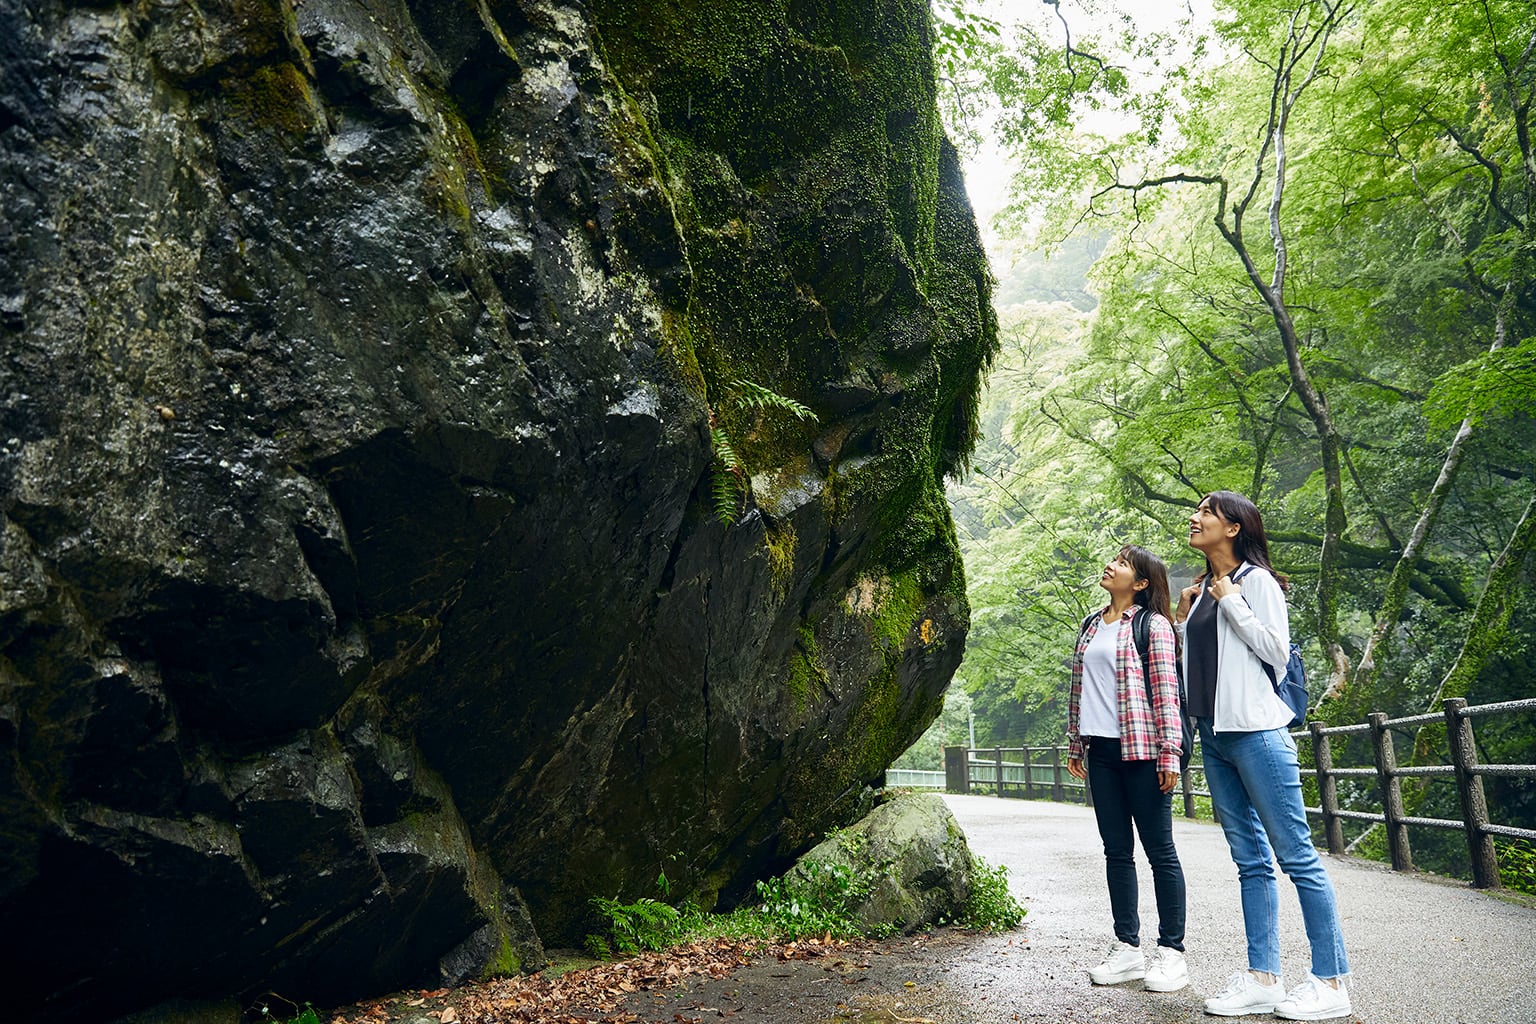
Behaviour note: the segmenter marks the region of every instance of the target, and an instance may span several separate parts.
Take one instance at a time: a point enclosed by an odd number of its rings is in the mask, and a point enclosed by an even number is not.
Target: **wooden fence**
[[[1068,749],[1064,744],[1056,746],[971,748],[957,746],[944,748],[945,760],[942,785],[931,786],[958,793],[970,793],[982,789],[998,795],[1081,803],[1092,807],[1091,792],[1084,782],[1071,777],[1066,767]],[[1195,754],[1180,781],[1186,817],[1196,818],[1196,797],[1209,798],[1209,791],[1193,784],[1193,775],[1204,773],[1199,758],[1199,740],[1196,736]],[[916,776],[938,777],[938,772],[904,772],[897,778],[888,770],[887,785],[921,785]]]
[[[1321,819],[1323,836],[1330,853],[1345,853],[1342,823],[1345,819],[1379,823],[1385,828],[1393,869],[1413,870],[1408,828],[1461,829],[1468,843],[1474,886],[1498,889],[1500,882],[1493,837],[1500,836],[1536,841],[1536,830],[1490,822],[1483,787],[1484,777],[1536,777],[1536,765],[1479,763],[1471,719],[1536,712],[1536,698],[1470,707],[1463,698],[1445,699],[1441,712],[1393,719],[1375,712],[1363,724],[1328,727],[1317,721],[1291,734],[1299,740],[1310,736],[1320,807],[1306,807],[1308,814]],[[1091,791],[1066,771],[1066,746],[1039,747],[945,748],[944,788],[964,794],[981,786],[1000,795],[1091,803]],[[1415,817],[1405,814],[1400,780],[1410,777],[1455,779],[1462,820]],[[1392,733],[1443,722],[1447,729],[1450,764],[1413,767],[1397,765]],[[1340,808],[1337,793],[1337,779],[1373,778],[1382,811],[1376,812]],[[1368,733],[1375,763],[1368,767],[1334,767],[1332,739]],[[1207,789],[1195,787],[1192,776],[1203,773],[1197,738],[1196,754],[1181,779],[1185,816],[1196,817],[1196,797],[1210,797]]]

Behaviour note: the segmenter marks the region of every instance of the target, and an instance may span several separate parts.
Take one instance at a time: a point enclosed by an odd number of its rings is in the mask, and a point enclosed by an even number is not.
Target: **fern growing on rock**
[[[816,421],[816,414],[802,403],[748,380],[738,379],[728,383],[718,407],[710,411],[710,429],[712,452],[711,485],[712,506],[717,519],[729,527],[739,516],[750,487],[748,473],[727,432],[721,423],[720,414],[740,412],[783,413],[804,421]]]

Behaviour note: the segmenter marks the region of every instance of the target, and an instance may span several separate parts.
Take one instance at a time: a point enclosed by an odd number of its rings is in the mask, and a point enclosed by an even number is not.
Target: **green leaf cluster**
[[[1070,646],[1083,616],[1103,602],[1097,572],[1122,542],[1142,543],[1167,559],[1178,586],[1203,567],[1185,544],[1185,517],[1203,494],[1222,487],[1250,494],[1264,511],[1277,566],[1291,578],[1292,634],[1306,644],[1311,678],[1328,679],[1317,645],[1325,486],[1318,433],[1301,400],[1276,321],[1254,283],[1274,280],[1278,248],[1269,237],[1271,212],[1285,242],[1284,302],[1301,343],[1295,359],[1321,395],[1342,437],[1344,533],[1330,574],[1343,653],[1359,659],[1391,572],[1441,472],[1452,433],[1466,423],[1474,432],[1419,563],[1368,704],[1391,713],[1418,711],[1430,700],[1466,641],[1474,606],[1536,482],[1536,177],[1527,172],[1536,74],[1529,3],[1387,0],[1346,9],[1288,125],[1281,204],[1266,121],[1273,111],[1274,55],[1292,26],[1320,16],[1320,3],[1227,0],[1211,24],[1177,23],[1147,34],[1088,4],[1055,4],[1003,27],[995,46],[1009,51],[976,71],[1000,137],[1020,165],[1006,226],[1047,248],[1066,237],[1103,247],[1082,285],[1098,303],[1019,302],[1002,312],[1003,347],[981,410],[984,433],[969,477],[950,488],[966,563],[973,625],[958,680],[975,706],[979,745],[1054,742],[1062,737]],[[1533,695],[1536,682],[1501,671],[1495,657],[1468,697],[1489,700]],[[1245,266],[1215,222],[1251,193]],[[1494,650],[1529,649],[1536,625],[1516,614]],[[1527,565],[1516,586],[1528,595],[1533,571]],[[996,294],[1009,295],[1011,274],[1002,273]]]
[[[631,903],[623,903],[615,899],[594,896],[590,902],[594,908],[608,923],[606,934],[594,933],[587,935],[587,949],[596,955],[606,956],[610,951],[629,956],[647,950],[660,950],[681,940],[684,930],[685,918],[678,909],[650,897],[643,897]]]
[[[972,888],[965,907],[965,925],[972,929],[988,931],[1008,931],[1020,926],[1027,912],[1011,893],[1008,886],[1008,870],[1006,865],[991,865],[980,857],[975,857],[971,876]]]

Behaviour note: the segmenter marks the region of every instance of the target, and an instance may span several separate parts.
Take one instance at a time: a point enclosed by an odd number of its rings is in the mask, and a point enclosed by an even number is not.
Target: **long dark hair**
[[[1267,539],[1261,514],[1255,504],[1242,494],[1230,491],[1215,491],[1205,496],[1211,511],[1224,521],[1237,524],[1240,528],[1233,542],[1234,555],[1240,563],[1246,562],[1269,571],[1284,591],[1289,589],[1288,577],[1277,572],[1271,564]],[[1207,558],[1206,576],[1213,575],[1213,569]]]
[[[1171,623],[1170,589],[1166,567],[1159,558],[1144,548],[1129,544],[1122,547],[1119,555],[1131,564],[1138,580],[1146,580],[1149,585],[1133,594],[1133,602],[1160,614]]]

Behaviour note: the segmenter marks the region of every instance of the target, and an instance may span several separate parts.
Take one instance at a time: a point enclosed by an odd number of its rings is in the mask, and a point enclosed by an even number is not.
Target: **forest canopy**
[[[1125,5],[1061,0],[1026,10],[936,2],[941,84],[954,136],[975,153],[996,145],[1010,166],[1009,201],[993,225],[1005,241],[993,251],[1004,343],[983,407],[984,433],[970,476],[950,490],[966,560],[974,622],[956,685],[973,705],[978,745],[1058,743],[1064,731],[1067,657],[1078,623],[1103,601],[1097,574],[1123,541],[1144,544],[1168,559],[1177,589],[1203,567],[1186,547],[1187,517],[1205,493],[1225,487],[1251,495],[1264,512],[1277,567],[1291,578],[1292,636],[1302,642],[1316,715],[1334,723],[1359,721],[1368,710],[1414,714],[1454,695],[1479,703],[1534,696],[1531,544],[1536,540],[1536,220],[1536,165],[1530,112],[1536,91],[1536,4],[1497,0],[1380,0],[1367,4],[1246,0],[1128,14]],[[1527,722],[1508,738],[1490,728],[1485,744],[1514,743],[1531,762]],[[966,741],[953,713],[935,725],[946,743]]]

